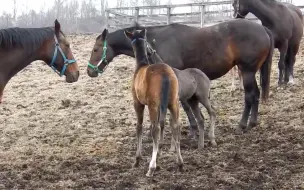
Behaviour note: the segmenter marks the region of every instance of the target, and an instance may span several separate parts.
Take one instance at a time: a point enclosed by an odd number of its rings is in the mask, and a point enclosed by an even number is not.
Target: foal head
[[[65,36],[61,30],[61,28],[60,23],[59,23],[56,18],[55,22],[54,33],[54,37],[44,43],[40,50],[41,56],[43,61],[47,62],[52,69],[61,76],[64,75],[66,76],[66,82],[72,83],[77,81],[79,77],[79,68],[70,48],[70,45]]]
[[[236,18],[245,18],[249,12],[248,7],[248,2],[249,4],[248,0],[233,0],[232,7],[233,5],[234,11],[233,17]]]
[[[136,61],[137,59],[137,64],[148,64],[147,46],[146,33],[146,29],[142,30],[135,30],[133,33],[126,30],[124,32],[126,37],[130,40],[131,40],[132,47],[135,55]]]

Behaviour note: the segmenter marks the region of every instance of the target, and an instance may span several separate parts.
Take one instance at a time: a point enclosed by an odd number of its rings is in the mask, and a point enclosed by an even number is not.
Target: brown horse
[[[32,62],[37,60],[41,60],[49,64],[60,76],[65,75],[66,77],[66,82],[72,83],[77,81],[79,76],[79,69],[71,51],[69,43],[65,38],[65,35],[62,33],[60,23],[55,19],[55,27],[35,28],[9,28],[0,30],[0,102],[1,104],[4,89],[9,80],[16,74]]]
[[[153,140],[153,149],[152,158],[149,165],[149,170],[146,175],[148,177],[152,176],[156,168],[156,161],[159,147],[161,130],[159,125],[160,117],[165,113],[168,108],[171,114],[170,120],[170,124],[172,132],[172,138],[175,145],[177,157],[177,162],[180,168],[183,166],[183,162],[180,151],[180,139],[179,116],[179,112],[178,81],[174,72],[171,67],[166,64],[161,64],[149,65],[146,48],[146,30],[136,31],[132,33],[125,31],[126,37],[130,39],[136,59],[136,68],[132,82],[132,92],[137,119],[137,143],[136,160],[133,166],[137,167],[142,156],[141,154],[142,144],[142,129],[143,117],[145,105],[148,106],[151,125],[151,132]]]
[[[262,100],[267,100],[269,92],[270,75],[273,51],[273,38],[271,32],[266,28],[254,22],[243,19],[238,19],[207,27],[200,29],[180,24],[173,24],[162,26],[156,26],[148,27],[147,40],[151,45],[152,41],[156,42],[155,49],[164,62],[176,69],[197,68],[206,74],[211,81],[224,75],[236,65],[241,70],[245,94],[245,99],[243,113],[237,131],[241,132],[241,129],[249,129],[257,125],[258,121],[258,112],[260,93],[255,77],[257,70],[262,71],[260,76],[262,92]],[[131,45],[124,36],[124,30],[131,31],[144,28],[138,25],[137,26],[119,30],[110,33],[105,29],[102,34],[97,37],[96,42],[93,48],[87,71],[90,77],[96,77],[103,72],[105,68],[117,55],[122,54],[134,57]],[[249,121],[250,111],[251,116]]]
[[[233,0],[234,14],[234,18],[245,18],[248,13],[254,14],[257,18],[261,20],[263,26],[267,27],[272,33],[274,38],[275,44],[275,48],[278,48],[280,55],[280,59],[278,64],[279,70],[279,77],[278,84],[280,85],[289,83],[294,85],[294,77],[293,70],[296,59],[296,55],[299,49],[300,44],[303,34],[303,18],[301,10],[293,4],[286,3],[282,3],[274,0]],[[282,81],[284,76],[284,82]]]

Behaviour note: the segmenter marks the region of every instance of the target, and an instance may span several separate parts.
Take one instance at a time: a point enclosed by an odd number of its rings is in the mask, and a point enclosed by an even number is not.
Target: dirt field
[[[77,36],[71,40],[74,54],[81,68],[81,76],[78,82],[73,84],[64,83],[64,78],[60,78],[48,67],[38,62],[34,63],[21,72],[10,81],[4,92],[4,103],[0,105],[0,189],[154,189],[304,189],[304,96],[304,65],[302,61],[298,60],[295,67],[295,74],[297,85],[283,89],[277,89],[277,59],[273,64],[273,70],[270,103],[260,106],[259,126],[250,132],[240,136],[234,133],[234,129],[237,125],[241,116],[244,96],[242,92],[237,91],[233,96],[229,93],[230,85],[229,74],[212,82],[211,98],[217,112],[216,133],[217,147],[213,148],[209,145],[207,136],[205,151],[200,152],[196,150],[197,143],[188,139],[187,118],[182,110],[182,140],[181,144],[182,154],[185,163],[183,173],[176,170],[175,155],[167,151],[170,145],[170,131],[166,127],[166,137],[163,155],[159,157],[158,164],[159,168],[151,180],[145,177],[152,151],[152,142],[147,133],[147,111],[145,117],[145,133],[143,141],[143,153],[144,159],[137,170],[131,168],[135,155],[136,146],[135,135],[136,118],[133,109],[130,88],[130,82],[134,67],[134,59],[123,56],[116,58],[107,69],[106,73],[94,80],[86,75],[86,66],[95,37],[91,36]],[[203,107],[207,128],[209,125],[209,118]]]

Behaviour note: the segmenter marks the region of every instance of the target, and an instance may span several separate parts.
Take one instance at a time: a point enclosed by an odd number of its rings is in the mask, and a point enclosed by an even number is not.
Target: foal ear
[[[133,37],[133,33],[130,32],[126,30],[125,29],[124,33],[127,38],[131,40],[132,40]]]
[[[106,30],[105,28],[104,31],[102,33],[102,40],[105,40],[107,36],[108,32],[107,28]]]
[[[58,35],[59,35],[61,28],[60,24],[56,18],[55,23],[55,34]]]
[[[141,31],[140,34],[141,35],[146,38],[146,36],[147,30],[145,29]]]

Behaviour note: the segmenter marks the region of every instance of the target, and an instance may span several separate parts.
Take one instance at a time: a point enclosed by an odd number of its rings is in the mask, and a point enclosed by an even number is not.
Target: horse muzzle
[[[66,76],[66,82],[68,83],[72,83],[78,81],[79,75],[79,71],[77,71],[75,72],[67,73]]]
[[[87,70],[88,77],[89,76],[93,78],[97,77],[98,76],[98,72],[89,68]]]

